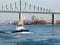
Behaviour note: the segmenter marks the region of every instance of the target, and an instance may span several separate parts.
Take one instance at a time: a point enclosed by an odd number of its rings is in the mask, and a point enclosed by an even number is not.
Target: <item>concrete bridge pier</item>
[[[52,14],[52,24],[56,25],[56,14],[55,16],[53,12]]]
[[[19,14],[19,22],[23,24],[23,16],[21,11]]]

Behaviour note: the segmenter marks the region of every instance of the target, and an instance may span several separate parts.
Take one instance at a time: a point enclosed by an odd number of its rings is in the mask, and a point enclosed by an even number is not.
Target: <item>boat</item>
[[[12,31],[11,33],[23,34],[31,34],[33,32],[29,32],[31,31],[25,29],[23,24],[22,23],[18,23],[16,26],[16,30]]]

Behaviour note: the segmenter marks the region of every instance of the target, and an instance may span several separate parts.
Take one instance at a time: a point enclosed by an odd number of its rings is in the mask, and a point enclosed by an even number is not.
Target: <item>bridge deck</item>
[[[43,14],[60,14],[60,12],[43,12],[31,11],[21,11],[23,13],[36,13],[40,14],[38,13]],[[4,11],[0,11],[0,13],[20,13],[20,11]]]

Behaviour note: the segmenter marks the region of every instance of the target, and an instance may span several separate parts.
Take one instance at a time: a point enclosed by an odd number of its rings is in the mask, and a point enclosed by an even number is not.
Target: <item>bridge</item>
[[[57,17],[53,14],[60,14],[60,12],[53,12],[49,9],[43,8],[39,6],[31,5],[33,4],[28,4],[27,2],[23,2],[22,0],[19,1],[14,3],[15,4],[10,3],[8,8],[8,4],[7,3],[4,7],[2,4],[1,8],[0,13],[19,13],[19,21],[21,21],[20,16],[21,18],[22,13],[33,13],[36,14],[34,13],[39,14],[52,14],[52,24],[56,24],[56,20],[55,17]],[[19,5],[19,7],[16,6]],[[4,8],[5,6],[5,10]],[[13,6],[14,6],[14,7],[13,8]]]

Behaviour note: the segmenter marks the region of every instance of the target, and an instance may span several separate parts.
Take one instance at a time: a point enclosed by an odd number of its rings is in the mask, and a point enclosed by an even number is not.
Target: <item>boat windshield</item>
[[[19,26],[24,26],[22,25],[16,25]]]

